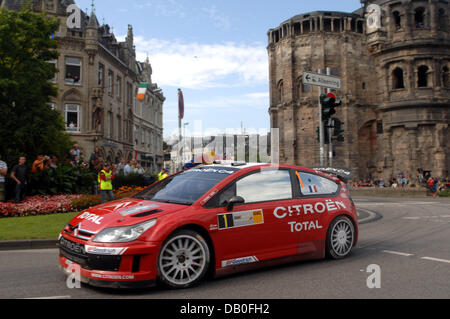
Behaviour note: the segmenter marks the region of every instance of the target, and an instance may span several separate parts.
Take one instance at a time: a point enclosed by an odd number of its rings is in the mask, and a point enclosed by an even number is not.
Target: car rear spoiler
[[[312,168],[317,171],[318,171],[335,176],[343,181],[343,182],[348,183],[348,182],[352,177],[352,173],[351,169],[345,168],[338,168],[326,167],[322,167],[320,168]]]

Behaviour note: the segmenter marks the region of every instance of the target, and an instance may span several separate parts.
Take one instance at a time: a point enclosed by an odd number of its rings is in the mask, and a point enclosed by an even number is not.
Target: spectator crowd
[[[399,171],[396,175],[392,174],[388,181],[385,181],[382,176],[376,177],[370,175],[365,179],[361,180],[358,182],[355,181],[351,183],[351,186],[356,188],[361,187],[374,187],[383,188],[387,187],[394,188],[401,188],[410,187],[423,186],[430,190],[434,197],[436,197],[438,192],[450,189],[450,182],[448,176],[440,179],[436,176],[432,176],[430,171],[424,171],[420,166],[417,171],[417,179],[418,185],[412,183],[411,176],[407,171]]]
[[[86,162],[78,144],[74,144],[66,158],[65,163],[74,167],[79,167],[84,170],[88,170],[95,174],[93,189],[93,194],[98,194],[102,185],[110,189],[110,183],[114,178],[114,176],[120,175],[127,176],[132,174],[143,175],[147,173],[145,169],[135,160],[126,161],[121,157],[117,163],[108,162],[102,156],[97,146]],[[6,178],[10,177],[14,184],[14,202],[19,203],[23,201],[29,189],[29,175],[26,156],[20,156],[16,165],[9,171],[7,163],[1,160],[1,153],[0,156],[0,202],[5,201],[6,195]],[[55,156],[50,156],[39,154],[33,162],[31,166],[31,175],[53,169],[57,169],[60,164],[59,159]],[[105,194],[100,191],[103,200]],[[106,195],[111,195],[109,191]]]

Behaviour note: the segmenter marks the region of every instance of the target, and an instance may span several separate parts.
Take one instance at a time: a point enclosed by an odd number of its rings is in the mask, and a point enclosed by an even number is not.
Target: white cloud
[[[149,55],[153,70],[153,80],[161,86],[165,85],[184,88],[201,89],[223,87],[237,87],[243,85],[268,83],[268,59],[265,45],[258,43],[252,45],[244,44],[237,44],[232,42],[211,44],[187,43],[179,40],[171,41],[153,38],[147,39],[142,36],[135,36],[135,43],[137,50],[137,59],[143,61]]]
[[[144,2],[140,1],[133,4],[138,9],[150,9],[155,16],[172,17],[177,17],[182,18],[186,17],[186,9],[183,4],[178,1],[174,0],[169,0],[157,1],[154,0],[150,1],[146,1]]]
[[[207,14],[207,15],[213,22],[215,27],[228,30],[231,26],[231,24],[228,17],[225,16],[218,13],[216,6],[212,6],[207,8],[202,8],[202,11]]]

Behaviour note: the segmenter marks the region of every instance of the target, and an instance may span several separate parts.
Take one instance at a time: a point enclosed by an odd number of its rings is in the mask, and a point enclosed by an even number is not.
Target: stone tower
[[[344,122],[345,142],[334,143],[334,166],[352,168],[356,178],[364,178],[370,175],[387,179],[399,171],[407,171],[413,179],[418,166],[430,170],[434,175],[445,176],[450,165],[449,134],[448,125],[450,120],[448,67],[450,63],[448,43],[449,21],[449,3],[442,1],[363,1],[363,8],[352,13],[332,12],[315,12],[298,15],[282,23],[278,28],[269,30],[270,102],[271,127],[280,129],[280,162],[310,166],[319,166],[319,147],[316,130],[319,124],[318,115],[318,88],[302,85],[302,72],[331,68],[331,74],[342,78],[342,88],[335,93],[342,99],[343,105],[339,107],[336,116]]]
[[[378,135],[376,165],[378,171],[390,171],[394,173],[401,169],[415,172],[419,166],[432,171],[432,175],[447,176],[450,165],[450,87],[449,78],[450,56],[450,39],[449,18],[450,6],[448,1],[424,0],[422,1],[365,1],[364,6],[368,16],[368,23],[379,18],[382,24],[367,31],[367,46],[373,57],[377,70],[377,93],[376,102],[378,109],[382,111],[382,126]]]

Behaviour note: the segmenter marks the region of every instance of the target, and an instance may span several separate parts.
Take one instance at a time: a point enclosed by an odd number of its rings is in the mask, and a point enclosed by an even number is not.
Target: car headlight
[[[103,243],[117,243],[130,242],[135,240],[140,237],[143,233],[152,227],[156,224],[156,219],[153,219],[136,225],[123,227],[118,227],[108,228],[101,231],[93,240],[94,242]]]

